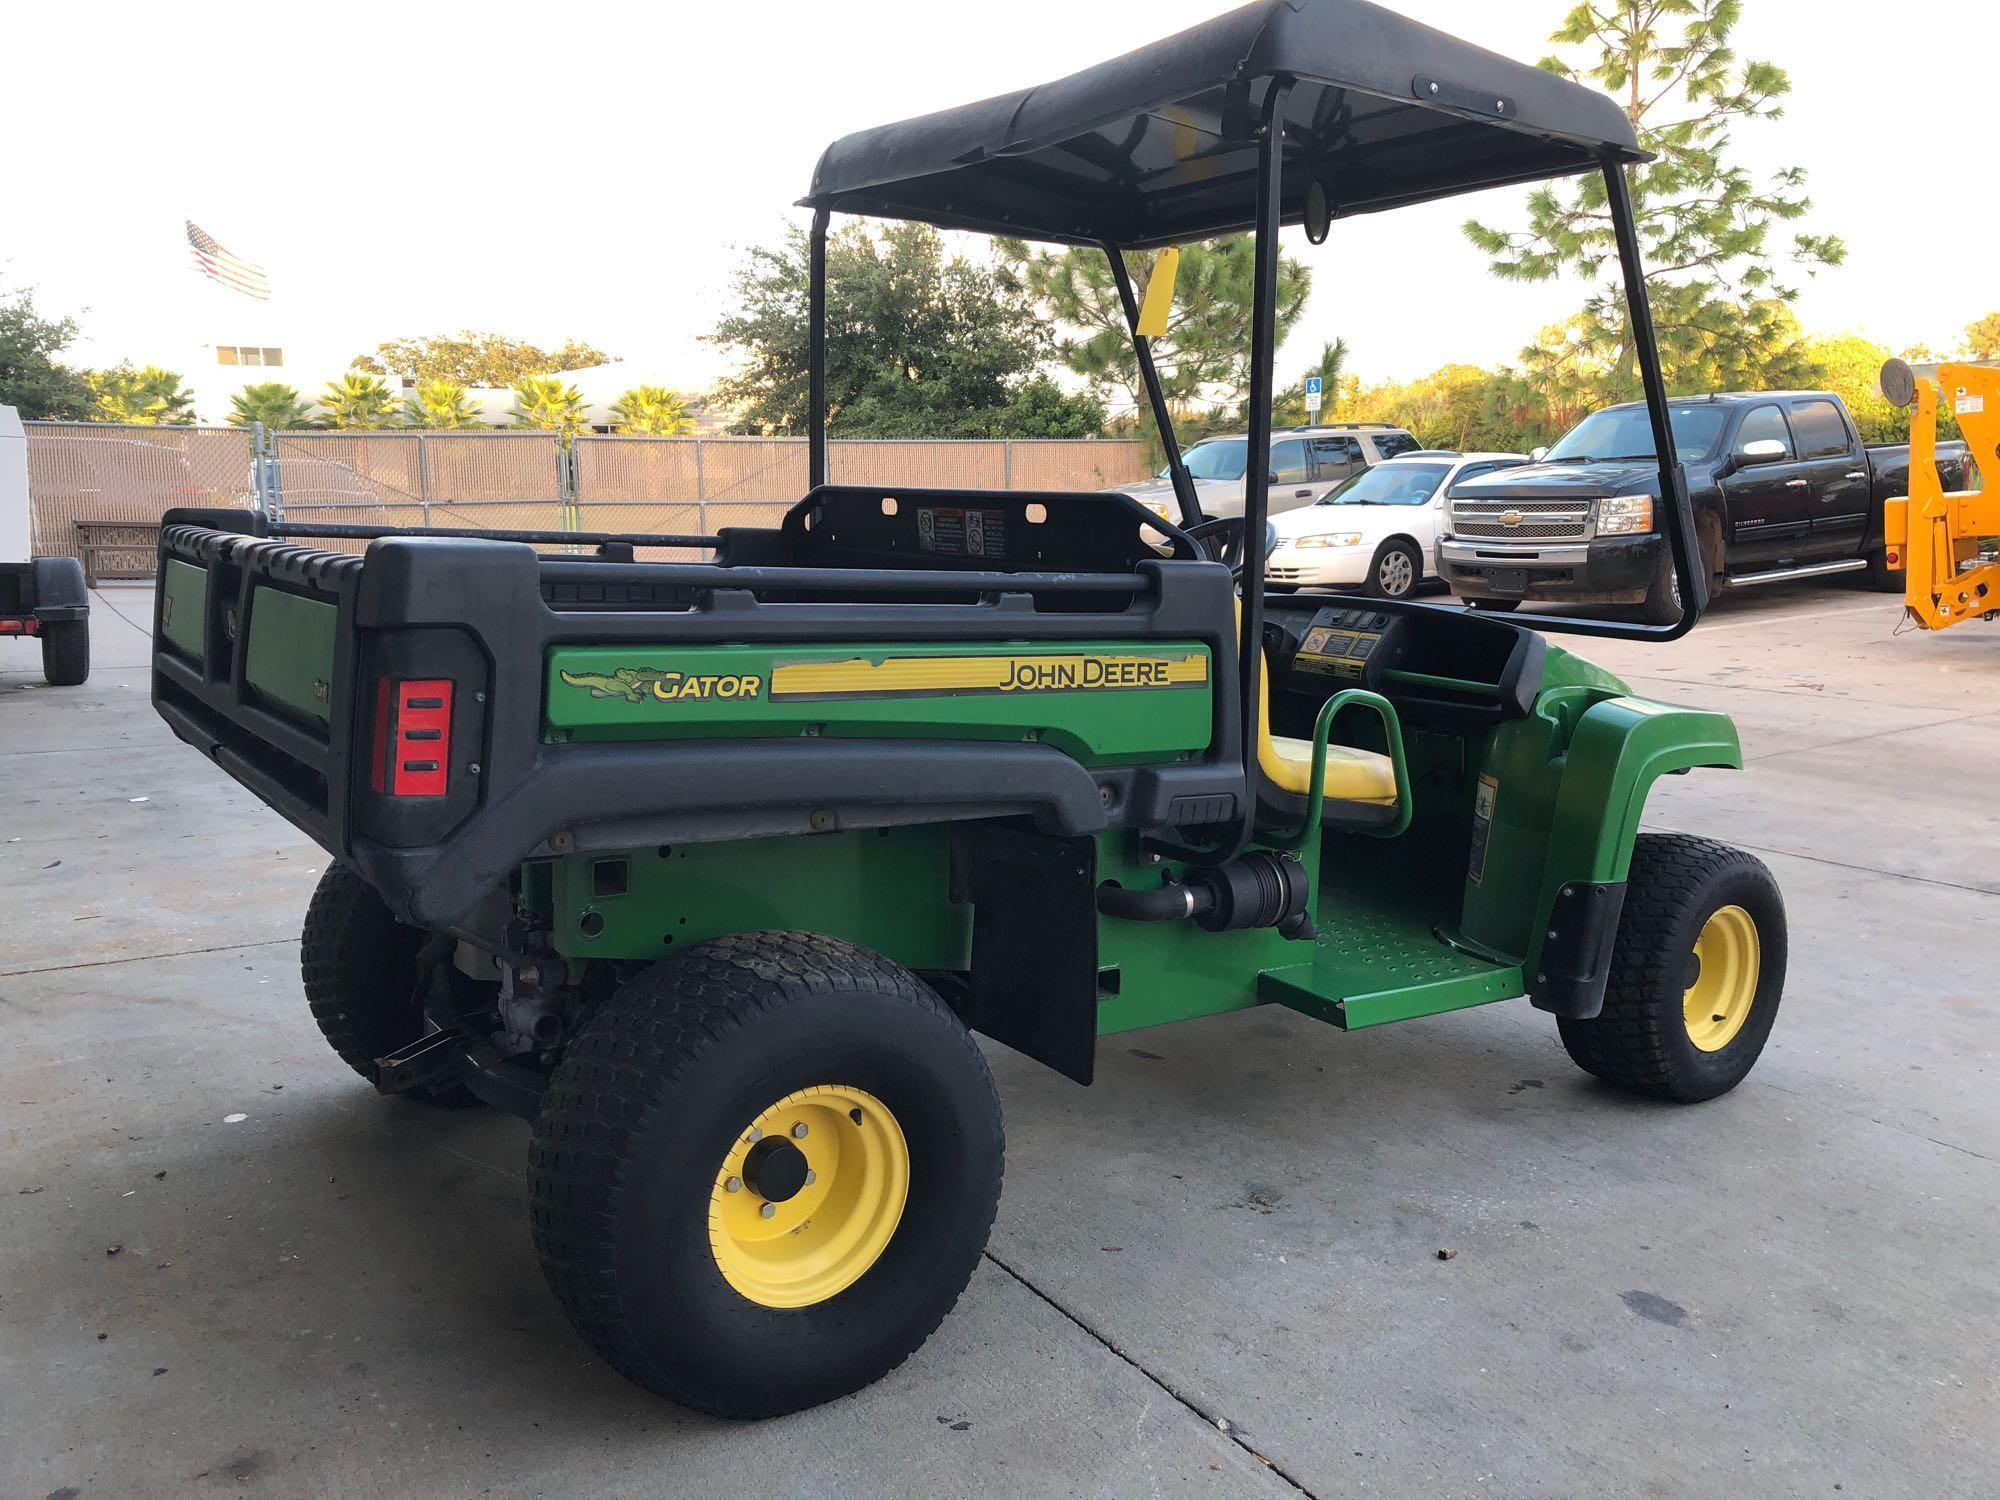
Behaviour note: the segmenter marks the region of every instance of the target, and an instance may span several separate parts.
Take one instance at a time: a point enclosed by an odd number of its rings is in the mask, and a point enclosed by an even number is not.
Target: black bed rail
[[[1136,573],[1017,573],[822,567],[739,566],[689,563],[622,563],[544,558],[541,566],[543,579],[548,583],[655,584],[699,591],[721,590],[798,595],[855,594],[921,597],[1016,594],[1063,596],[1145,595],[1155,587],[1151,579]]]
[[[456,538],[587,547],[632,547],[715,549],[722,545],[721,537],[701,534],[633,534],[555,530],[489,529],[297,523],[280,520],[266,522],[267,535],[340,540],[372,540],[390,537]]]

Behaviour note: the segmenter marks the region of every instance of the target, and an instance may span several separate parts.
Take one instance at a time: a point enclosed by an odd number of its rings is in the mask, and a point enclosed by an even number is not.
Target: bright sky
[[[83,362],[187,361],[191,328],[208,340],[217,295],[190,270],[181,222],[191,217],[237,254],[265,265],[280,293],[267,341],[358,354],[386,338],[482,327],[545,343],[579,336],[624,357],[637,373],[698,391],[724,364],[705,343],[742,247],[776,237],[825,143],[841,133],[1058,77],[1218,12],[1227,0],[1155,0],[1147,6],[1029,0],[993,7],[939,6],[935,0],[772,0],[741,6],[601,0],[580,13],[495,0],[331,12],[291,0],[216,0],[194,7],[100,0],[86,29],[71,6],[14,6],[7,20],[9,114],[35,127],[17,143],[0,206],[0,281],[36,285],[42,310],[83,316]],[[2000,305],[2000,203],[1951,152],[1992,138],[1995,103],[1975,82],[1978,61],[2000,54],[2000,4],[1887,7],[1873,0],[1748,0],[1738,50],[1781,63],[1795,81],[1787,119],[1740,132],[1741,159],[1760,170],[1805,165],[1816,207],[1807,227],[1846,236],[1850,263],[1808,285],[1799,310],[1809,328],[1950,348],[1967,322]],[[1410,377],[1452,360],[1497,363],[1580,302],[1575,287],[1518,288],[1494,281],[1456,227],[1468,213],[1510,222],[1521,195],[1512,191],[1345,223],[1318,252],[1291,236],[1318,273],[1312,306],[1280,364],[1301,367],[1324,339],[1345,335],[1363,377]],[[1398,0],[1415,17],[1527,62],[1541,55],[1567,0]]]

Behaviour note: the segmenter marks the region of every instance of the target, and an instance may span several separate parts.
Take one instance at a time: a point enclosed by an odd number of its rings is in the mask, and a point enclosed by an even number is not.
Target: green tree
[[[300,429],[313,426],[309,404],[302,402],[296,388],[280,382],[264,382],[247,386],[232,397],[229,425],[246,428],[260,422],[268,430]]]
[[[1910,439],[1912,411],[1891,405],[1880,390],[1880,373],[1892,350],[1857,334],[1809,338],[1805,348],[1815,367],[1809,385],[1833,391],[1845,400],[1865,443],[1901,443]],[[1946,405],[1940,409],[1940,438],[1951,441],[1960,436],[1955,417]]]
[[[1306,380],[1316,375],[1322,382],[1323,413],[1332,409],[1337,400],[1349,355],[1348,347],[1342,338],[1331,343],[1323,345],[1320,356],[1295,385],[1282,393],[1274,407],[1274,424],[1280,426],[1302,426],[1312,419],[1307,399]]]
[[[1035,370],[1048,349],[1046,334],[1027,301],[991,271],[962,257],[946,255],[940,234],[929,226],[898,223],[877,230],[851,225],[832,235],[828,247],[828,410],[830,430],[843,437],[961,437],[990,435],[1010,399],[1011,384]],[[739,410],[737,431],[800,432],[808,425],[808,237],[794,228],[780,246],[753,248],[735,276],[733,310],[720,320],[709,340],[738,354],[741,366],[718,386],[718,397]]]
[[[1247,397],[1254,290],[1254,243],[1245,236],[1184,246],[1167,334],[1153,342],[1152,351],[1166,397],[1177,418],[1239,407]],[[1020,288],[1057,332],[1057,351],[1070,370],[1086,379],[1101,398],[1139,411],[1141,427],[1150,431],[1151,417],[1124,310],[1106,255],[1097,249],[1046,250],[1013,239],[996,242],[1003,276]],[[1289,256],[1280,256],[1277,340],[1281,347],[1304,310],[1311,288],[1311,270]],[[1136,295],[1143,301],[1158,255],[1128,255]]]
[[[349,372],[326,386],[320,398],[328,426],[338,430],[373,430],[395,426],[396,398],[390,387],[379,377],[361,372]]]
[[[622,434],[654,436],[677,436],[692,432],[694,423],[684,401],[674,392],[666,388],[652,385],[640,385],[624,392],[611,409],[616,431]]]
[[[97,373],[86,378],[94,399],[93,419],[113,423],[148,425],[187,425],[193,423],[193,396],[183,386],[179,374],[151,364],[140,367],[121,365],[111,370]]]
[[[493,333],[469,331],[459,333],[388,341],[352,362],[354,370],[417,381],[444,380],[467,386],[510,388],[531,376],[546,375],[616,362],[614,357],[584,341],[569,339],[553,350]]]
[[[2000,360],[2000,311],[1994,311],[1968,326],[1965,332],[1965,349],[1970,358],[1977,360]]]
[[[1000,414],[993,436],[1035,439],[1089,439],[1103,436],[1106,419],[1104,404],[1088,392],[1067,393],[1048,375],[1037,375],[1014,389]]]
[[[78,324],[71,318],[46,319],[37,314],[31,288],[21,288],[0,302],[0,404],[14,406],[24,419],[77,419],[88,415],[95,399],[86,375],[59,360],[78,335]]]
[[[1663,365],[1673,388],[1683,391],[1790,382],[1805,363],[1790,307],[1797,289],[1781,279],[1780,256],[1808,274],[1843,262],[1846,247],[1835,237],[1794,232],[1789,248],[1776,245],[1777,232],[1809,213],[1804,171],[1793,166],[1763,184],[1728,158],[1738,124],[1778,119],[1791,80],[1773,63],[1740,59],[1729,39],[1742,14],[1742,0],[1586,0],[1573,8],[1552,38],[1566,53],[1543,59],[1542,68],[1572,81],[1595,82],[1620,100],[1653,162],[1628,172]],[[1531,194],[1526,228],[1506,230],[1470,220],[1464,230],[1502,279],[1543,283],[1571,274],[1593,283],[1575,332],[1586,353],[1605,370],[1601,398],[1624,398],[1639,389],[1604,182],[1594,173]]]
[[[558,431],[565,444],[588,424],[584,398],[578,389],[553,376],[530,376],[517,383],[513,390],[515,402],[510,425],[519,428]]]
[[[403,403],[402,422],[405,427],[433,430],[462,430],[483,426],[464,385],[448,379],[428,379],[419,381]]]

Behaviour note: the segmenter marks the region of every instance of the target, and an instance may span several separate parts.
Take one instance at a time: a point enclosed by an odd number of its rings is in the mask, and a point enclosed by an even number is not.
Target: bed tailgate
[[[152,702],[173,730],[327,850],[345,856],[357,838],[392,847],[437,843],[476,809],[479,788],[453,747],[477,757],[488,677],[485,655],[471,638],[453,630],[368,630],[359,623],[365,559],[251,534],[256,520],[242,512],[177,510],[164,517],[160,537],[152,667]]]

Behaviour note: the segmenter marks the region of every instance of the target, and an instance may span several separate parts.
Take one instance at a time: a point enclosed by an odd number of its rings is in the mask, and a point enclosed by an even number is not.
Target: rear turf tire
[[[421,1038],[427,1029],[420,1010],[418,953],[425,934],[397,921],[372,888],[346,867],[331,863],[321,877],[307,912],[301,939],[301,968],[304,990],[316,1023],[337,1054],[362,1077],[374,1081],[376,1060]],[[481,1101],[461,1085],[442,1089],[412,1091],[403,1096],[442,1107],[471,1107]]]
[[[1681,835],[1645,834],[1636,843],[1603,1011],[1593,1020],[1559,1019],[1562,1041],[1571,1058],[1586,1071],[1627,1091],[1677,1102],[1700,1102],[1729,1092],[1750,1072],[1765,1046],[1780,1005],[1787,963],[1787,927],[1782,895],[1768,869],[1751,855],[1718,842]],[[1699,968],[1694,955],[1697,940],[1720,947],[1719,928],[1742,922],[1732,912],[1741,912],[1755,928],[1757,978],[1742,989],[1747,1008],[1731,1038],[1721,1045],[1709,1034],[1710,1051],[1698,1044],[1687,1009]]]
[[[43,676],[48,685],[61,687],[81,685],[88,679],[90,668],[90,646],[87,620],[53,622],[44,625],[40,630]]]
[[[1005,1150],[999,1105],[985,1061],[966,1029],[931,989],[893,962],[840,940],[807,934],[766,932],[723,937],[651,966],[618,989],[585,1022],[554,1074],[535,1127],[528,1168],[534,1241],[549,1285],[580,1335],[614,1368],[639,1385],[686,1407],[732,1418],[762,1418],[810,1407],[858,1390],[894,1370],[927,1339],[956,1302],[980,1261],[997,1208]],[[752,1227],[768,1196],[732,1173],[753,1125],[782,1103],[817,1091],[880,1101],[906,1144],[906,1197],[873,1220],[887,1239],[839,1290],[786,1305],[741,1291],[729,1272],[728,1216],[748,1205]],[[851,1125],[844,1106],[798,1143],[808,1163],[838,1182]],[[792,1233],[825,1228],[831,1197]],[[808,1201],[802,1196],[781,1201],[785,1214]],[[759,1140],[786,1144],[781,1126]]]

